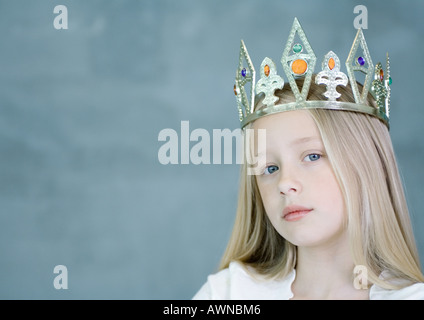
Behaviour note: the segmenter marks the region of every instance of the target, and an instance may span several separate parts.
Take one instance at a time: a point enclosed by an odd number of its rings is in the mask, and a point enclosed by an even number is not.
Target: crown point
[[[293,23],[294,24],[300,24],[297,18],[298,17],[295,17]]]

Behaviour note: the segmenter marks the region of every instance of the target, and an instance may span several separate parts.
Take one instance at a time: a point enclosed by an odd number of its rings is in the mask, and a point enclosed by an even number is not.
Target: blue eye
[[[311,154],[307,155],[304,159],[306,161],[316,161],[320,159],[321,157],[321,155],[319,154]]]
[[[264,173],[266,175],[272,174],[272,173],[276,172],[279,168],[277,166],[273,165],[266,167]]]

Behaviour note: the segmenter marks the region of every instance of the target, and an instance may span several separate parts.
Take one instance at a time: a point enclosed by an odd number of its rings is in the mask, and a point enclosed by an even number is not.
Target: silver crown
[[[262,62],[260,71],[260,79],[255,83],[256,73],[243,40],[241,40],[239,60],[234,88],[234,92],[237,100],[240,121],[242,129],[249,123],[263,116],[291,110],[321,108],[326,109],[352,111],[364,113],[377,117],[389,127],[390,97],[390,87],[391,83],[388,53],[386,60],[386,70],[384,71],[381,63],[373,64],[362,30],[358,29],[356,36],[346,62],[348,76],[342,72],[339,58],[332,50],[325,55],[322,64],[322,70],[315,77],[316,84],[325,85],[327,90],[323,93],[327,100],[307,100],[309,90],[316,62],[316,56],[297,18],[295,18],[281,60],[282,66],[296,101],[283,104],[275,104],[280,99],[274,95],[275,90],[284,88],[284,80],[278,75],[275,63],[268,56]],[[350,82],[355,102],[347,102],[338,101],[340,94],[337,90],[337,86],[345,86]],[[359,89],[355,76],[356,71],[366,74],[361,93]],[[255,95],[264,94],[262,102],[264,107],[254,112]],[[377,107],[369,106],[366,102],[369,91],[374,98]],[[296,83],[296,78],[304,78],[303,86],[300,90]],[[301,42],[295,42],[296,34]]]

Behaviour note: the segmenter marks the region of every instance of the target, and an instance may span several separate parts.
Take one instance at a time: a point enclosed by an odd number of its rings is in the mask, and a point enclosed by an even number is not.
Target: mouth
[[[291,205],[283,209],[283,219],[287,221],[296,221],[301,219],[310,213],[313,209],[308,208],[301,206],[295,205]]]

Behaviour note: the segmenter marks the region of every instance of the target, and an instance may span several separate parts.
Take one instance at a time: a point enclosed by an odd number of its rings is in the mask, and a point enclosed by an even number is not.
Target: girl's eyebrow
[[[299,145],[304,144],[310,142],[317,142],[321,144],[322,144],[320,137],[316,136],[308,136],[306,137],[302,137],[294,140],[290,142],[290,146],[292,147],[296,145]],[[266,150],[256,153],[256,157],[259,158],[268,156],[267,155],[267,150]]]

